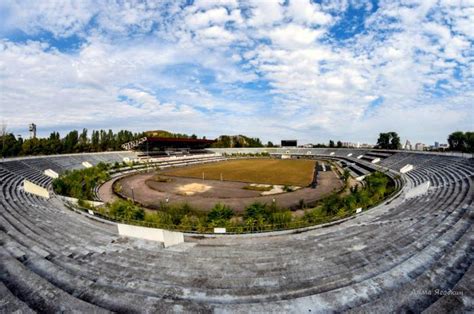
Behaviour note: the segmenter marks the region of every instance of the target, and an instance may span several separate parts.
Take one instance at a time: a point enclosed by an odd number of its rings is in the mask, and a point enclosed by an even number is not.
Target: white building
[[[421,143],[416,143],[415,146],[415,150],[419,151],[423,151],[425,147],[425,144]]]

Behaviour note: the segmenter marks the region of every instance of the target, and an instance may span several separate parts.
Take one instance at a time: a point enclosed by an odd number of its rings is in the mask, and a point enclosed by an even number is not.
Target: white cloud
[[[283,6],[277,1],[270,1],[250,0],[251,13],[252,17],[248,20],[248,24],[255,27],[264,26],[270,26],[275,23],[280,22],[283,18]]]
[[[322,30],[317,30],[313,29],[292,24],[287,25],[272,29],[268,31],[268,36],[276,46],[282,47],[288,49],[295,49],[307,47],[315,43],[315,40],[321,36],[325,32]]]
[[[319,5],[312,3],[308,0],[293,0],[289,2],[287,10],[287,14],[294,22],[306,24],[311,24],[324,25],[329,24],[332,20],[331,15],[326,13],[322,12]]]
[[[208,136],[229,132],[263,136],[272,140],[288,135],[312,142],[338,136],[345,140],[367,140],[386,128],[393,128],[406,136],[417,133],[418,140],[431,139],[459,128],[468,128],[474,88],[473,22],[474,6],[465,2],[433,1],[409,2],[381,1],[377,11],[364,20],[364,31],[346,40],[340,40],[331,27],[342,21],[349,6],[371,12],[370,2],[324,1],[320,4],[304,0],[286,1],[197,1],[187,6],[177,2],[136,3],[54,2],[5,2],[1,4],[5,17],[0,23],[2,37],[12,39],[0,41],[0,115],[8,119],[12,127],[20,129],[32,121],[49,128],[90,125],[107,127],[131,125],[138,129],[159,124],[174,130],[194,133],[207,132]],[[72,51],[66,52],[54,43],[37,35],[49,31],[59,40],[75,34],[82,39]],[[22,30],[34,40],[15,42],[14,30]]]

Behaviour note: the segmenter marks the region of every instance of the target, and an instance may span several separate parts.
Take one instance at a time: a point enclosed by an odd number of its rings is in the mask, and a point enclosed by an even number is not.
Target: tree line
[[[121,145],[128,142],[147,136],[190,138],[198,138],[195,134],[189,135],[185,134],[173,133],[161,130],[134,133],[127,130],[121,130],[116,133],[111,130],[93,130],[89,138],[88,131],[85,127],[80,133],[76,130],[70,131],[65,137],[61,138],[59,132],[52,132],[48,138],[40,138],[24,139],[20,136],[16,137],[13,133],[8,132],[3,124],[0,129],[0,157],[10,157],[34,155],[45,155],[90,152],[98,152],[122,150]],[[275,147],[271,141],[264,146],[259,138],[253,138],[242,135],[233,136],[221,135],[212,145],[212,147],[219,148],[242,147]],[[449,150],[470,153],[474,153],[474,132],[467,132],[457,131],[452,133],[448,136]],[[375,148],[384,149],[401,149],[401,144],[399,135],[395,132],[390,132],[380,133]],[[342,142],[330,140],[328,144],[317,144],[312,146],[316,148],[340,148],[344,147]]]
[[[474,153],[474,132],[467,132],[457,131],[452,133],[451,133],[448,138],[448,143],[450,147],[451,150],[456,151],[471,153]]]
[[[121,150],[121,145],[127,142],[143,137],[145,133],[136,133],[126,130],[121,130],[115,133],[111,129],[107,130],[93,130],[90,137],[88,135],[88,130],[84,128],[80,133],[76,130],[70,131],[65,137],[61,138],[59,132],[52,132],[48,138],[38,138],[24,139],[20,136],[16,137],[13,133],[6,133],[0,134],[1,142],[1,157],[9,157],[33,155],[45,155],[90,152],[101,152],[106,151]]]

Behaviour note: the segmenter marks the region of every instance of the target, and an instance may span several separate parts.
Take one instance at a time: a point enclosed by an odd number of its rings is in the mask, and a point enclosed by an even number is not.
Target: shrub
[[[181,220],[181,222],[179,226],[179,229],[185,231],[191,231],[196,230],[199,223],[199,219],[196,216],[192,215],[185,215]]]
[[[293,190],[293,188],[292,187],[288,185],[284,185],[283,187],[283,191],[286,192],[292,192]]]
[[[350,173],[348,169],[344,169],[342,176],[344,182],[347,182],[350,176]]]
[[[270,222],[280,228],[285,228],[289,225],[292,220],[292,215],[290,211],[288,209],[287,211],[272,213],[270,218]]]
[[[256,219],[259,217],[268,217],[269,213],[266,204],[255,202],[246,207],[244,214],[244,219],[252,218]]]
[[[183,217],[193,211],[192,207],[187,203],[182,203],[184,204],[178,204],[170,206],[168,206],[167,213],[170,215],[172,224],[176,225],[180,224]]]
[[[234,213],[232,209],[228,206],[221,203],[217,203],[211,210],[207,215],[207,221],[210,223],[219,223],[224,224],[234,216]]]
[[[326,215],[333,215],[338,211],[341,206],[341,203],[338,195],[336,194],[331,194],[330,196],[325,199],[324,199],[322,207],[323,211]]]
[[[262,192],[269,191],[273,189],[273,185],[267,186],[263,186],[247,185],[248,186],[244,186],[243,189],[248,190],[260,191]]]
[[[115,201],[109,205],[109,214],[116,219],[121,220],[134,220],[143,221],[145,217],[145,213],[144,209],[136,205],[132,202],[127,200],[122,200],[120,199]]]
[[[109,179],[109,175],[107,171],[107,165],[103,163],[99,163],[97,166],[85,169],[71,171],[67,171],[64,175],[54,180],[52,184],[54,191],[58,194],[72,197],[80,199],[92,199],[93,197],[95,186]]]

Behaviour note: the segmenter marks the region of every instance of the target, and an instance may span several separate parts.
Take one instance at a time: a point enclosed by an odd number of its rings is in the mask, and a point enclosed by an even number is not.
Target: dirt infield
[[[232,181],[206,180],[192,178],[172,177],[169,182],[160,182],[153,180],[157,173],[144,173],[132,175],[119,180],[122,190],[122,194],[130,198],[134,195],[135,200],[147,208],[158,209],[163,202],[176,203],[188,203],[197,209],[207,211],[219,202],[227,204],[236,211],[241,211],[250,204],[256,201],[269,204],[275,199],[278,207],[295,208],[302,199],[308,204],[324,197],[332,192],[341,188],[342,184],[341,182],[333,171],[328,171],[319,173],[319,182],[317,188],[303,188],[293,192],[265,196],[261,196],[259,191],[243,189],[249,183]],[[100,189],[99,193],[101,197],[110,197],[110,193],[102,189],[110,189],[110,185],[105,185]]]
[[[303,160],[261,159],[239,159],[209,164],[205,164],[193,166],[164,170],[159,172],[170,176],[194,178],[202,179],[203,175],[206,180],[218,180],[243,182],[299,186],[303,187],[307,186],[311,183],[315,164],[315,160]]]

